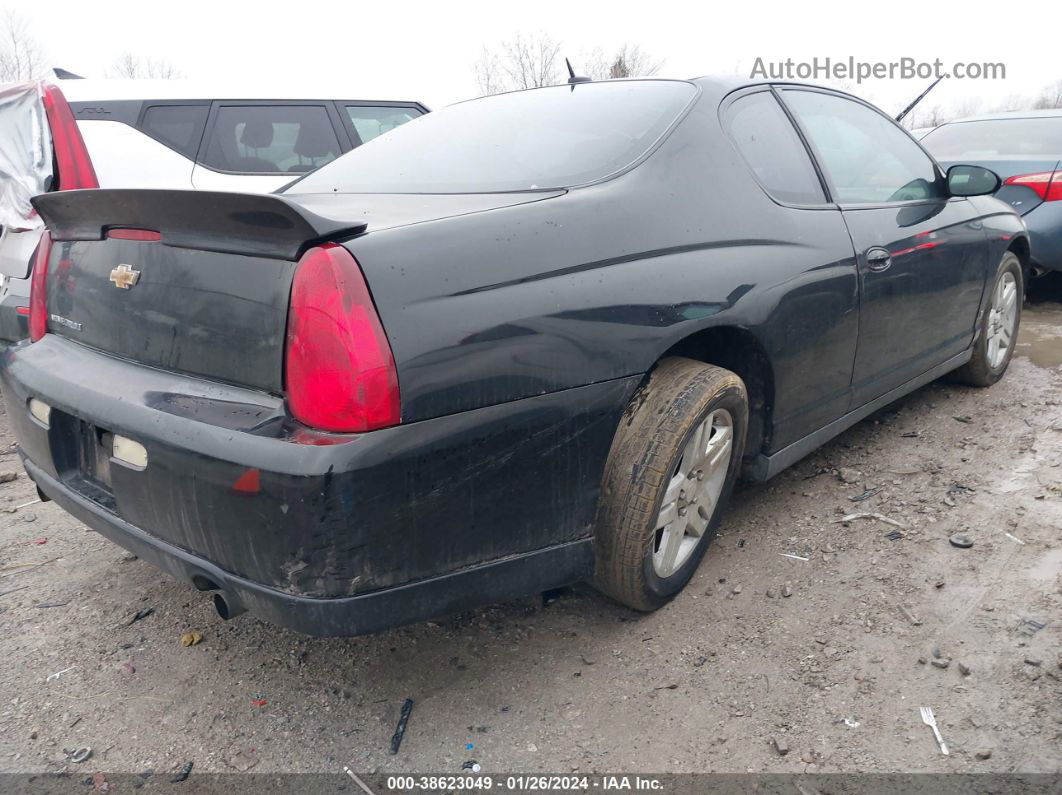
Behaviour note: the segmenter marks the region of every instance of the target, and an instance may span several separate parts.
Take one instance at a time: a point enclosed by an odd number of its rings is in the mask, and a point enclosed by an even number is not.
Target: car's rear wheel
[[[970,361],[956,371],[956,380],[972,386],[987,387],[997,382],[1005,373],[1013,355],[1019,329],[1024,290],[1024,278],[1023,269],[1017,256],[1008,251],[1001,260],[983,311]]]
[[[688,583],[716,531],[738,473],[743,451],[748,419],[748,403],[744,382],[731,371],[676,356],[662,360],[631,402],[613,442],[606,468],[595,530],[596,587],[622,603],[639,610],[654,610],[667,602]]]

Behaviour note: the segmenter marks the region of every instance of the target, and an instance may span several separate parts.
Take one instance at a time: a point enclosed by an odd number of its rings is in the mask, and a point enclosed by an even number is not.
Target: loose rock
[[[838,468],[838,477],[843,483],[850,484],[856,483],[860,478],[860,473],[855,469],[846,467]]]
[[[778,754],[785,757],[789,752],[789,748],[787,742],[781,737],[776,736],[772,738],[772,742]]]

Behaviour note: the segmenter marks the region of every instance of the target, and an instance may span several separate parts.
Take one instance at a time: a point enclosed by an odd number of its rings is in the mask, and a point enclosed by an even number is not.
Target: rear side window
[[[226,172],[249,173],[302,173],[310,171],[336,158],[341,153],[338,140],[326,107],[318,105],[220,106],[201,161],[206,166]]]
[[[671,127],[698,93],[691,83],[665,80],[635,80],[557,86],[486,97],[457,104],[425,115],[359,147],[286,189],[290,192],[465,193],[532,190],[574,186],[598,181],[625,169],[649,151]]]
[[[146,108],[139,125],[141,131],[189,158],[194,159],[199,146],[209,109],[209,105],[157,105]]]
[[[835,200],[842,203],[886,203],[941,198],[945,196],[935,165],[928,155],[893,121],[866,105],[840,96],[805,90],[784,90],[783,98],[796,117],[810,141],[835,193]]]
[[[768,92],[760,92],[737,99],[726,109],[725,122],[730,136],[760,183],[769,194],[780,201],[799,204],[823,204],[826,200],[822,187],[806,149],[785,113],[773,95]]]
[[[361,143],[365,143],[382,134],[388,132],[422,114],[418,109],[405,107],[353,106],[346,106],[346,110]]]
[[[946,124],[928,133],[922,140],[924,146],[940,160],[972,159],[1001,156],[1041,155],[1062,159],[1062,115],[1057,117],[997,119]]]

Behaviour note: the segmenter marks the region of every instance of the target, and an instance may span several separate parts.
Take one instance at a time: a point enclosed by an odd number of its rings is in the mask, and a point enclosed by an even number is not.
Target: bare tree
[[[638,46],[625,43],[614,56],[610,64],[608,77],[612,79],[634,77],[645,77],[657,74],[663,66],[663,60],[655,59]]]
[[[1038,109],[1047,109],[1062,108],[1062,80],[1059,80],[1044,89],[1040,96],[1036,100],[1033,104],[1033,108]]]
[[[141,78],[154,79],[175,79],[183,76],[170,62],[163,58],[145,58],[128,51],[122,51],[114,60],[108,73],[109,77],[133,79]]]
[[[502,45],[504,55],[501,61],[502,70],[514,87],[520,90],[557,84],[559,76],[558,59],[561,45],[544,33],[537,36],[527,36],[519,35]]]
[[[1006,112],[1024,109],[1028,106],[1028,98],[1018,94],[1012,94],[1007,96],[993,108],[993,112]]]
[[[494,53],[485,46],[474,68],[476,79],[480,89],[485,94],[495,94],[505,91],[538,87],[556,84],[560,78],[560,44],[544,33],[534,35],[519,34],[512,39],[502,43],[500,53]]]
[[[43,50],[26,19],[9,8],[0,15],[0,82],[20,82],[42,76],[46,70],[46,58]]]
[[[625,43],[615,53],[608,57],[604,56],[600,48],[595,48],[580,71],[595,80],[599,80],[651,76],[657,74],[663,66],[663,60],[655,59],[636,45]]]
[[[518,35],[501,45],[500,52],[495,52],[485,47],[473,68],[480,92],[485,95],[556,84],[564,81],[563,60],[560,53],[561,45],[545,33],[530,36]],[[607,57],[599,46],[577,60],[573,57],[573,66],[578,74],[599,80],[656,75],[663,66],[663,61],[652,57],[638,46],[626,43]]]
[[[480,57],[474,67],[475,75],[478,87],[483,96],[502,93],[507,90],[502,73],[501,65],[499,57],[484,47]]]

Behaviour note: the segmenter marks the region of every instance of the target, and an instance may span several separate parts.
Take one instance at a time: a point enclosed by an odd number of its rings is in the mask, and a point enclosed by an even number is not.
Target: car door
[[[852,407],[871,401],[966,350],[971,343],[985,279],[987,250],[985,233],[974,208],[967,199],[949,197],[943,175],[932,159],[891,119],[870,106],[843,94],[804,88],[782,87],[781,95],[809,141],[850,232],[857,255],[860,291],[860,321],[852,389]]]
[[[778,447],[786,446],[837,419],[848,410],[858,325],[858,293],[856,269],[850,238],[838,208],[830,200],[806,146],[772,90],[763,86],[731,94],[721,109],[721,119],[726,132],[771,204],[748,208],[768,230],[785,238],[786,229],[806,242],[799,254],[790,251],[778,259],[779,282],[766,289],[772,296],[772,309],[761,329],[762,340],[772,360],[776,385],[781,385],[775,395],[772,443]]]
[[[276,190],[302,175],[331,161],[351,147],[344,130],[342,143],[338,130],[343,130],[333,102],[220,101],[214,102],[192,174],[192,183],[196,189],[266,193]]]

